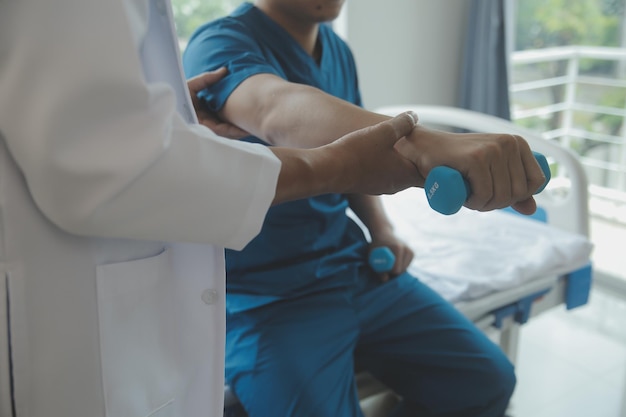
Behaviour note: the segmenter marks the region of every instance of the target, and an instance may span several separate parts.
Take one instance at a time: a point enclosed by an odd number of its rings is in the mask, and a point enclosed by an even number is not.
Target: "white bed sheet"
[[[541,222],[503,211],[497,211],[484,213],[462,208],[458,213],[448,216],[437,213],[428,206],[423,189],[417,187],[389,196],[383,196],[383,204],[394,225],[397,234],[408,243],[416,254],[408,270],[448,300],[453,302],[473,300],[494,292],[506,290],[532,280],[552,275],[556,276],[579,269],[589,263],[593,245],[586,237],[558,229]]]

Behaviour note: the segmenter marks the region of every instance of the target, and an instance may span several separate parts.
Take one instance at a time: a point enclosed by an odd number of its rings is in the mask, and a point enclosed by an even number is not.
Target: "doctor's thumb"
[[[393,118],[379,124],[378,126],[381,127],[381,125],[387,124],[391,126],[394,132],[395,136],[393,143],[395,143],[397,140],[410,134],[418,123],[418,117],[416,113],[412,111],[408,111],[402,113],[398,115]]]

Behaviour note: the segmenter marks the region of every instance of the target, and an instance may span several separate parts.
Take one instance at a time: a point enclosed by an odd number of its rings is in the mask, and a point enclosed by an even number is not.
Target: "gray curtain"
[[[469,18],[465,43],[460,89],[459,107],[472,110],[478,111],[510,120],[510,110],[509,103],[505,27],[504,8],[504,0],[471,0]]]

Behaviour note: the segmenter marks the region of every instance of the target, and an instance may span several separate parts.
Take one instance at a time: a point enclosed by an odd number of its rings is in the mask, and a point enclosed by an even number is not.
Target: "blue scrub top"
[[[361,230],[345,213],[348,204],[344,195],[328,194],[273,206],[269,211],[260,234],[241,251],[226,250],[227,288],[227,310],[232,313],[256,307],[281,299],[353,284],[360,269],[365,263],[368,244]],[[252,75],[263,73],[270,73],[290,81],[316,87],[330,94],[360,106],[361,101],[354,59],[348,46],[326,25],[320,25],[319,38],[323,50],[319,64],[281,27],[251,4],[245,3],[229,16],[203,25],[193,34],[183,55],[184,70],[188,78],[226,65],[230,74],[201,94],[213,111],[219,111],[239,84]],[[243,140],[269,145],[257,137],[249,137]]]

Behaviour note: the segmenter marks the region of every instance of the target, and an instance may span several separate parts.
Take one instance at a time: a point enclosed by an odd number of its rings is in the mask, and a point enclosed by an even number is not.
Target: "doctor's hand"
[[[343,192],[378,195],[383,194],[392,194],[404,189],[424,183],[424,179],[411,161],[405,158],[396,150],[395,146],[399,139],[411,134],[417,122],[417,115],[413,112],[406,112],[394,118],[378,124],[352,132],[329,144],[317,149],[327,149],[332,151],[337,159],[336,164],[343,168],[341,178],[348,180],[348,188]]]
[[[210,111],[205,103],[198,97],[198,93],[214,84],[224,77],[228,72],[227,68],[223,67],[217,70],[204,73],[187,80],[187,83],[191,98],[199,123],[207,127],[220,136],[232,139],[239,139],[250,134],[234,125],[220,119],[217,114]]]
[[[274,146],[269,148],[282,162],[273,204],[329,193],[391,194],[410,187],[423,185],[424,179],[411,161],[401,155],[395,148],[396,141],[411,133],[417,122],[417,116],[412,112],[407,112],[376,125],[352,132],[327,145],[310,149],[300,149]]]
[[[522,214],[533,214],[536,209],[536,202],[532,196],[544,182],[545,177],[527,142],[520,136],[508,134],[492,134],[474,133],[458,134],[429,129],[423,126],[417,126],[409,137],[399,141],[396,146],[397,150],[414,163],[421,175],[425,178],[433,167],[442,165],[456,169],[470,184],[472,191],[464,206],[481,212],[510,206]]]

